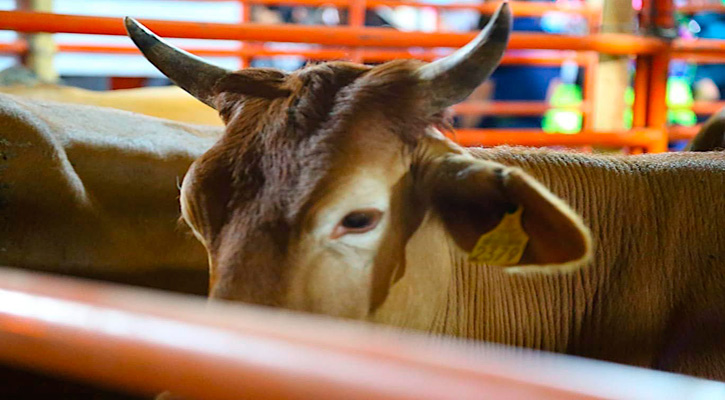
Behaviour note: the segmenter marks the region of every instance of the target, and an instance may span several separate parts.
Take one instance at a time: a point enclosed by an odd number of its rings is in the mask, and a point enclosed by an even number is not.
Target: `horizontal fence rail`
[[[434,33],[401,31],[389,28],[361,27],[326,27],[293,25],[233,24],[169,21],[141,19],[142,23],[160,36],[174,38],[191,38],[204,39],[307,43],[342,46],[419,47],[461,47],[474,38],[477,33],[438,32]],[[546,34],[513,32],[508,49],[530,49],[596,51],[601,53],[625,55],[638,54],[654,54],[668,49],[668,44],[660,39],[624,34],[608,33],[596,34],[582,37]],[[75,33],[107,35],[126,35],[121,19],[112,17],[85,16],[14,11],[0,11],[0,29],[22,32]]]
[[[209,303],[200,299],[0,268],[0,361],[117,388],[144,396],[166,390],[194,399],[227,400],[244,398],[265,399],[482,399],[489,398],[512,399],[712,399],[725,396],[725,384],[683,376],[596,361],[480,343],[439,339],[378,327],[251,306]]]
[[[185,50],[193,54],[204,57],[232,57],[253,56],[260,57],[283,56],[296,56],[316,60],[332,60],[349,58],[354,51],[346,48],[336,48],[284,49],[273,49],[257,47],[253,48],[217,48],[180,46]],[[585,53],[578,52],[538,51],[509,51],[501,61],[501,65],[515,65],[560,66],[565,62],[572,62],[584,67],[589,61]],[[409,58],[431,61],[452,53],[452,50],[420,51],[412,51],[376,48],[356,50],[365,62],[382,62],[396,59]],[[92,44],[71,44],[59,43],[57,47],[58,51],[64,53],[90,53],[140,55],[139,49],[132,46]],[[10,43],[0,43],[0,53],[15,54],[27,52],[29,48],[23,40]]]
[[[600,12],[599,8],[580,3],[545,3],[510,1],[511,9],[515,15],[520,16],[540,17],[549,12],[553,11],[580,14],[589,18],[597,17]],[[407,7],[430,8],[441,10],[465,9],[478,11],[485,14],[492,14],[498,6],[497,2],[467,3],[460,3],[438,4],[415,1],[385,0],[366,0],[364,5],[367,9],[379,7],[398,7],[403,6]],[[288,5],[311,6],[332,6],[340,8],[351,8],[351,0],[251,0],[244,3],[258,5]]]
[[[246,62],[252,57],[299,56],[314,60],[349,59],[365,62],[382,62],[399,58],[414,58],[430,61],[450,53],[447,49],[460,47],[474,37],[474,33],[438,32],[434,33],[397,31],[393,29],[363,27],[358,9],[400,6],[423,7],[441,10],[450,9],[468,9],[490,14],[497,7],[497,3],[467,4],[430,4],[419,1],[401,3],[395,0],[369,0],[353,2],[345,0],[239,0],[246,7],[254,4],[273,5],[331,6],[348,9],[357,16],[353,26],[331,27],[289,25],[264,25],[251,23],[233,24],[147,20],[141,21],[163,37],[233,40],[244,42],[287,42],[316,44],[315,48],[290,50],[267,49],[255,44],[226,49],[190,48],[190,52],[203,56],[237,57]],[[716,63],[725,61],[725,40],[664,40],[659,38],[625,34],[597,33],[584,36],[571,36],[514,32],[507,52],[502,63],[506,65],[523,64],[546,66],[557,66],[564,62],[573,62],[585,69],[584,102],[563,108],[581,111],[585,122],[579,137],[546,134],[539,129],[521,131],[503,129],[461,130],[457,137],[465,144],[484,144],[499,143],[506,136],[505,143],[549,145],[571,145],[592,140],[588,145],[627,146],[647,140],[640,148],[651,152],[666,151],[666,140],[691,139],[697,132],[696,128],[670,127],[664,129],[651,122],[663,120],[662,107],[643,107],[644,103],[635,96],[635,126],[639,131],[599,132],[591,130],[591,115],[592,67],[597,64],[592,52],[635,56],[639,59],[650,57],[659,60],[678,58],[701,63]],[[39,13],[23,11],[0,11],[0,29],[29,33],[37,32],[126,35],[120,18]],[[453,108],[458,115],[491,115],[538,116],[553,108],[544,102],[467,102]],[[516,16],[541,16],[550,11],[578,13],[589,21],[590,29],[595,29],[601,12],[599,8],[576,3],[531,3],[512,1],[511,6]],[[60,52],[82,53],[139,54],[133,46],[78,44],[61,44],[57,46]],[[27,44],[21,41],[0,44],[0,53],[23,54],[29,51]],[[698,116],[716,112],[724,103],[697,103],[692,108]],[[651,85],[635,83],[635,93],[652,90],[656,97],[664,90],[655,79]],[[659,71],[667,66],[659,61]],[[657,114],[650,118],[645,114]],[[682,11],[689,12],[685,6]]]
[[[285,24],[270,25],[250,23],[240,24],[170,21],[141,19],[143,23],[160,36],[174,38],[185,38],[305,43],[344,46],[419,47],[460,47],[475,37],[476,33],[430,32],[418,32],[400,31],[389,28],[339,26],[335,27],[305,26]],[[665,40],[637,35],[610,33],[602,33],[584,36],[572,36],[548,34],[513,32],[508,49],[527,49],[593,51],[616,55],[654,54],[668,49],[677,54],[699,54],[719,57],[725,55],[725,41],[707,39],[689,40],[676,39],[670,44]],[[21,32],[70,33],[108,35],[126,35],[121,19],[113,17],[86,16],[16,11],[0,11],[0,29]]]

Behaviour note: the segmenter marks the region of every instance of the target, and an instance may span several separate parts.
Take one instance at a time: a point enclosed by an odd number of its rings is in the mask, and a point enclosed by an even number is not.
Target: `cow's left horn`
[[[421,67],[418,72],[420,78],[431,83],[431,99],[430,108],[435,112],[460,102],[470,95],[480,84],[488,78],[498,65],[507,46],[512,25],[512,17],[508,3],[504,2],[495,12],[483,30],[469,43],[452,54],[446,57]]]
[[[151,63],[176,84],[199,100],[215,109],[213,98],[214,94],[213,89],[216,83],[230,72],[224,69],[208,63],[200,58],[169,44],[150,31],[144,26],[131,17],[125,17],[124,22],[129,36],[144,55]]]

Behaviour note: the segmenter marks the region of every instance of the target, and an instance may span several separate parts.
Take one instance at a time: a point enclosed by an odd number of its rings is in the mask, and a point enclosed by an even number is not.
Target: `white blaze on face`
[[[381,236],[389,222],[389,214],[391,190],[387,182],[380,180],[377,175],[363,173],[350,179],[337,191],[338,195],[333,196],[328,204],[321,208],[315,220],[311,233],[319,243],[337,250],[342,253],[347,251],[366,252],[376,250]],[[356,228],[352,223],[358,223]]]
[[[380,169],[361,169],[346,177],[319,201],[311,212],[307,230],[303,233],[293,255],[294,261],[290,268],[289,307],[332,315],[361,318],[369,312],[371,281],[374,261],[390,222],[391,183]]]

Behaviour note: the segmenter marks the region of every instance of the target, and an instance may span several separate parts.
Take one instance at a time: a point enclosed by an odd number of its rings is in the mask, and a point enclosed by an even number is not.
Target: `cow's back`
[[[105,108],[35,101],[0,94],[0,238],[0,264],[80,274],[144,272],[152,273],[164,268],[206,269],[206,257],[202,247],[177,222],[179,215],[177,186],[191,162],[209,147],[220,133],[219,129],[183,124]]]
[[[32,85],[16,85],[0,87],[0,92],[37,100],[108,107],[181,122],[214,126],[223,126],[223,123],[215,110],[200,102],[177,86],[151,87],[105,91],[92,91],[75,87],[50,84],[36,84]]]

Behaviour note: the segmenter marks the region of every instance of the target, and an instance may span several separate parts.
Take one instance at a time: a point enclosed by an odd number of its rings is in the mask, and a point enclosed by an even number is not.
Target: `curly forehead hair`
[[[227,125],[226,134],[216,146],[224,152],[224,162],[230,170],[235,203],[253,201],[259,208],[254,214],[263,219],[282,213],[288,216],[295,215],[304,200],[331,169],[333,161],[349,138],[353,126],[367,119],[381,118],[392,133],[409,145],[413,145],[428,125],[441,123],[441,115],[428,115],[422,105],[425,100],[424,88],[415,73],[422,63],[414,60],[397,60],[374,67],[344,62],[335,62],[312,65],[289,74],[269,69],[248,69],[229,75],[218,83],[215,89],[218,93],[216,105]]]

